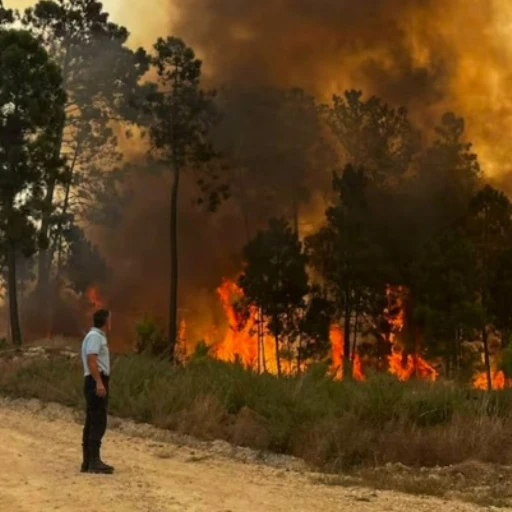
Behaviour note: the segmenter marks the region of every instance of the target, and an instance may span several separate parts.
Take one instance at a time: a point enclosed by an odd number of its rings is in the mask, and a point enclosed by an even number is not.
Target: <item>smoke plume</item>
[[[194,47],[204,63],[205,85],[229,91],[225,105],[237,108],[226,116],[219,138],[232,150],[242,138],[257,141],[263,154],[254,150],[254,159],[242,163],[254,172],[259,168],[282,185],[291,182],[298,163],[280,160],[276,145],[282,138],[262,106],[258,115],[259,104],[247,89],[301,87],[319,102],[329,102],[331,96],[350,88],[362,89],[366,95],[376,94],[394,106],[406,105],[417,124],[430,129],[444,112],[453,111],[466,119],[469,140],[473,141],[484,171],[498,184],[512,191],[508,134],[512,129],[512,6],[509,0],[303,0],[166,0],[139,1],[104,0],[115,21],[125,24],[132,33],[132,45],[143,45],[149,49],[157,36],[177,35]],[[164,177],[148,177],[144,163],[130,184],[134,194],[121,224],[114,231],[93,233],[110,265],[111,275],[104,292],[117,317],[118,335],[127,341],[133,332],[133,320],[150,311],[166,319],[168,299],[168,230],[169,186]],[[206,327],[217,320],[215,289],[224,275],[232,275],[240,266],[240,249],[248,236],[239,195],[211,216],[193,207],[193,179],[185,184],[180,210],[181,272],[180,302],[183,316],[188,321],[190,340],[197,341]],[[307,184],[308,194],[303,195],[300,187],[282,192],[282,211],[297,197],[301,203],[301,219],[316,218],[323,207],[320,199],[329,179],[307,163],[301,185]],[[258,226],[265,214],[280,213],[273,195],[268,203],[257,200],[250,209]],[[299,151],[298,156],[306,162],[309,156]],[[252,189],[249,179],[245,191]]]
[[[429,130],[444,112],[453,111],[467,119],[468,139],[474,142],[485,172],[502,186],[508,187],[511,174],[507,135],[512,126],[512,114],[509,87],[512,77],[512,7],[507,0],[381,0],[261,0],[250,2],[243,0],[161,0],[153,3],[168,17],[168,32],[181,37],[198,52],[204,63],[205,85],[228,90],[225,105],[230,107],[221,130],[221,139],[231,151],[242,138],[258,141],[251,161],[242,163],[255,173],[259,167],[265,176],[279,177],[282,207],[285,211],[292,194],[282,185],[293,180],[297,162],[282,162],[277,147],[281,137],[272,118],[254,95],[245,92],[261,88],[302,88],[321,102],[328,102],[333,94],[341,94],[348,88],[362,89],[366,95],[376,94],[391,104],[408,106],[413,120]],[[133,186],[135,194],[128,213],[116,234],[104,237],[101,244],[113,269],[108,294],[113,307],[121,308],[125,317],[132,320],[148,311],[167,317],[168,261],[167,233],[168,215],[168,187],[158,178],[137,177]],[[208,325],[219,319],[214,292],[223,275],[232,275],[239,268],[241,248],[246,239],[240,196],[236,197],[214,215],[202,213],[192,206],[193,180],[187,184],[180,211],[182,278],[180,293],[182,315],[188,322],[190,340],[197,341]],[[329,180],[315,169],[303,178],[310,191],[316,178],[318,193],[305,196],[295,189],[302,203],[301,218],[317,217],[323,206],[319,198]],[[116,12],[132,31],[135,41],[149,47],[156,35],[154,22],[146,26],[134,22],[141,16],[124,7]],[[280,213],[266,203],[257,201],[250,208],[258,226],[265,214]],[[249,180],[245,186],[249,191],[254,182]],[[298,158],[308,158],[300,152]]]
[[[467,118],[470,139],[475,143],[488,174],[499,175],[509,169],[508,133],[512,127],[512,104],[509,91],[512,77],[512,6],[508,0],[382,0],[359,0],[262,0],[251,2],[243,0],[176,0],[171,3],[176,11],[172,29],[200,51],[204,59],[207,72],[214,83],[260,84],[303,87],[325,99],[348,88],[362,89],[368,94],[377,94],[390,103],[408,106],[416,119],[431,122],[447,109]]]

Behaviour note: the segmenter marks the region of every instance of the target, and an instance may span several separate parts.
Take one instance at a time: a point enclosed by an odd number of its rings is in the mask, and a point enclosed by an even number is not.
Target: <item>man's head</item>
[[[100,329],[104,331],[110,331],[110,312],[105,309],[100,309],[95,312],[93,316],[93,323],[94,327]]]

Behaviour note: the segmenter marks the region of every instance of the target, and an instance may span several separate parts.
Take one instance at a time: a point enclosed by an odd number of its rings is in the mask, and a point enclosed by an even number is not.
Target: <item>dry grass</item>
[[[512,464],[512,394],[508,392],[488,394],[456,387],[452,385],[420,382],[400,383],[389,377],[377,377],[366,383],[338,382],[312,375],[280,380],[268,375],[256,375],[240,367],[206,359],[194,361],[185,368],[171,368],[168,363],[144,356],[123,356],[114,362],[111,403],[113,415],[210,440],[222,439],[237,445],[301,457],[312,466],[325,471],[335,472],[400,463],[410,467],[430,467],[456,465],[472,459],[484,463]],[[59,357],[4,364],[0,376],[0,392],[12,396],[53,401],[77,408],[82,408],[82,377],[78,362]],[[447,492],[435,480],[409,479],[393,484],[417,493]]]
[[[399,464],[389,464],[383,467],[365,468],[356,469],[345,475],[322,475],[312,478],[313,483],[325,485],[349,487],[360,486],[376,490],[392,490],[414,495],[429,496],[456,499],[487,507],[512,507],[512,468],[478,462],[473,460],[469,460],[463,463],[443,468],[412,468]]]

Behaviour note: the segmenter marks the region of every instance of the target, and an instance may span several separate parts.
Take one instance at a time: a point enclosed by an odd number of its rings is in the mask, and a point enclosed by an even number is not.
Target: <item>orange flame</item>
[[[247,368],[264,370],[277,374],[277,361],[275,345],[275,340],[267,333],[257,307],[250,305],[245,318],[236,309],[236,305],[243,297],[243,291],[234,281],[225,279],[217,290],[220,299],[228,322],[228,329],[223,339],[215,348],[217,358],[227,362],[234,362],[238,360]]]
[[[394,315],[390,313],[389,308],[386,312],[386,318],[391,329],[389,336],[389,342],[391,345],[391,354],[388,358],[388,366],[390,374],[395,375],[400,381],[407,381],[414,377],[433,381],[437,380],[439,373],[426,361],[417,353],[413,355],[409,354],[405,355],[404,350],[399,341],[398,336],[403,330],[405,323],[405,317],[404,296],[408,292],[402,287],[388,287],[387,294],[389,303],[392,303],[394,294],[395,307],[398,311]]]
[[[344,335],[340,326],[336,325],[332,325],[330,332],[332,366],[331,370],[333,371],[336,378],[340,380],[343,378],[344,345]],[[356,353],[353,363],[353,377],[355,380],[362,381],[366,380],[362,368],[362,364],[360,356]]]
[[[508,385],[510,385],[510,381],[507,380],[503,371],[498,371],[495,370],[491,372],[492,390],[503,390]],[[488,389],[488,378],[486,372],[481,372],[476,375],[473,382],[473,387],[480,390],[487,391]]]
[[[277,373],[277,361],[275,341],[268,333],[263,319],[261,319],[257,307],[250,305],[245,318],[236,310],[236,305],[243,297],[243,291],[234,281],[225,279],[217,290],[220,299],[228,322],[228,329],[221,342],[215,346],[216,358],[228,362],[240,361],[245,367],[267,371],[271,373]],[[343,374],[343,361],[344,353],[343,332],[339,326],[334,325],[331,329],[330,334],[332,365],[331,370],[337,378],[341,379]],[[353,365],[353,375],[356,380],[365,380],[360,357],[356,355]],[[290,358],[282,362],[282,373],[291,374],[297,369],[297,362],[291,360],[291,353]],[[212,335],[205,337],[211,340]]]
[[[90,304],[92,309],[97,310],[103,308],[105,303],[104,302],[97,287],[95,286],[91,286],[86,290],[85,295],[89,304]]]
[[[273,373],[277,373],[277,361],[275,341],[267,332],[265,322],[260,317],[257,306],[249,306],[244,319],[235,307],[243,297],[243,291],[234,281],[225,279],[217,290],[228,322],[227,332],[218,344],[213,343],[217,359],[229,362],[240,361],[245,367]],[[400,297],[404,292],[403,288],[390,289],[387,294],[391,301],[392,291],[399,297],[396,303],[397,314],[387,314],[387,320],[391,328],[389,339],[391,346],[391,354],[388,358],[388,372],[404,382],[414,377],[435,381],[438,377],[438,372],[418,354],[406,355],[397,337],[404,327],[404,310],[403,301]],[[343,375],[344,341],[343,331],[339,325],[332,325],[330,332],[331,353],[332,363],[331,370],[336,379],[341,379]],[[357,380],[362,381],[366,380],[360,355],[356,353],[353,362],[353,377]],[[297,363],[290,359],[287,365],[282,364],[282,372],[290,374],[297,369]],[[211,333],[205,340],[210,341],[215,337]]]

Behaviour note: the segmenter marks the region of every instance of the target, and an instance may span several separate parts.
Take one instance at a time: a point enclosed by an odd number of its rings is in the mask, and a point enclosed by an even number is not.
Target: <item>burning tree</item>
[[[439,356],[444,358],[447,376],[456,377],[462,368],[462,349],[464,340],[473,339],[473,334],[479,323],[479,309],[477,303],[476,258],[471,242],[465,232],[460,227],[448,230],[427,243],[414,265],[416,302],[415,314],[428,352],[431,356]]]
[[[275,353],[278,376],[282,374],[281,359],[282,344],[287,341],[289,350],[294,342],[299,338],[300,324],[300,313],[305,305],[304,300],[309,290],[306,268],[306,258],[297,234],[284,219],[275,219],[270,221],[268,229],[264,231],[260,231],[252,241],[248,243],[244,250],[245,269],[240,281],[240,285],[244,292],[245,300],[257,307],[261,314],[266,330],[271,334],[275,341]]]
[[[512,239],[512,204],[505,194],[487,185],[471,201],[468,214],[465,220],[466,228],[474,247],[476,258],[476,273],[478,300],[480,311],[480,323],[481,337],[484,348],[484,357],[488,388],[492,389],[492,379],[491,356],[489,344],[490,327],[497,318],[492,312],[499,313],[496,304],[498,290],[495,276],[499,274],[503,264],[503,257],[510,248]]]
[[[308,251],[312,265],[325,283],[336,309],[337,316],[343,326],[343,363],[345,376],[352,375],[351,347],[352,331],[357,329],[358,318],[375,310],[376,304],[380,304],[380,311],[384,309],[386,281],[383,264],[385,259],[372,238],[368,228],[368,212],[366,190],[368,181],[362,169],[357,170],[348,165],[341,176],[334,175],[333,185],[337,196],[336,203],[326,211],[327,225],[307,240]]]
[[[157,85],[148,99],[149,115],[148,123],[152,154],[158,163],[169,170],[172,177],[169,232],[170,250],[169,350],[172,359],[177,341],[178,327],[178,220],[177,216],[181,176],[183,172],[192,168],[213,171],[207,175],[215,185],[218,179],[216,171],[205,165],[213,160],[216,155],[209,141],[210,129],[217,119],[217,114],[213,103],[214,93],[205,91],[201,87],[201,61],[196,58],[194,51],[179,39],[171,37],[165,40],[160,38],[155,45],[155,53],[151,61],[158,75]],[[208,191],[209,206],[213,209],[217,206],[220,198],[225,196],[227,190],[221,186],[212,186],[202,178],[197,183],[203,191]]]

